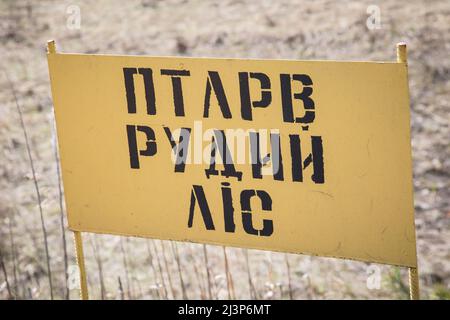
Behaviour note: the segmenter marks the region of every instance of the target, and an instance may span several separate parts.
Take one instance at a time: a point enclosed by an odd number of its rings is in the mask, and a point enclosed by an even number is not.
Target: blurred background
[[[414,167],[415,211],[422,299],[450,299],[450,0],[368,1],[248,1],[232,0],[210,1],[157,0],[111,1],[53,1],[1,0],[0,6],[0,211],[0,299],[79,299],[72,233],[66,227],[63,196],[59,177],[51,96],[46,57],[46,41],[56,39],[57,50],[61,52],[286,59],[395,60],[395,44],[401,40],[407,42],[410,79],[412,140]],[[185,243],[101,235],[84,234],[84,242],[90,296],[97,299],[208,299],[248,298],[267,299],[406,299],[409,295],[407,269],[360,262]]]

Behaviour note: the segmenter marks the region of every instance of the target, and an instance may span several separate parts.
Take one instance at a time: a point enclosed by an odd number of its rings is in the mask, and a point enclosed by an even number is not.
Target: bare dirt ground
[[[51,96],[45,51],[47,39],[55,39],[59,50],[64,52],[266,58],[356,60],[395,60],[395,43],[404,41],[408,43],[412,121],[412,139],[414,166],[415,208],[422,298],[450,298],[450,292],[450,51],[450,1],[399,1],[243,1],[233,0],[211,1],[0,1],[0,89],[0,248],[5,267],[0,273],[0,298],[8,298],[8,290],[19,298],[48,299],[50,295],[41,222],[23,134],[8,77],[12,83],[22,110],[31,145],[42,201],[43,213],[49,240],[50,262],[55,298],[65,298],[64,264]],[[237,298],[326,298],[407,298],[407,270],[378,265],[382,280],[380,289],[368,290],[366,283],[370,271],[368,263],[227,248],[227,253],[234,290],[227,288],[222,247],[207,246],[211,289],[214,297],[227,298],[230,291]],[[153,241],[142,239],[87,235],[85,239],[89,285],[92,298],[182,298],[180,273],[188,298],[208,298],[208,285],[202,245]],[[368,5],[379,5],[382,28],[371,30],[366,25]],[[71,4],[79,7],[81,16],[80,29],[71,29],[68,8]],[[71,232],[66,230],[69,269],[75,265]],[[178,249],[181,273],[178,268],[173,249]],[[70,298],[78,298],[77,289],[71,289]]]

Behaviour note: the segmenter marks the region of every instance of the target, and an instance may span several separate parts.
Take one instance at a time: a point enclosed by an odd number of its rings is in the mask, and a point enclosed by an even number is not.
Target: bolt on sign
[[[407,63],[266,60],[92,55],[49,52],[48,57],[70,230],[176,240],[353,259],[415,268],[417,264],[414,219]]]

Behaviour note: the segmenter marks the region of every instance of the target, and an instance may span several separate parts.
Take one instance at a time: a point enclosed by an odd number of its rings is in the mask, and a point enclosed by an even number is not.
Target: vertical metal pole
[[[56,52],[56,45],[54,40],[49,40],[47,43],[47,52],[50,54],[55,54]]]
[[[74,235],[76,252],[77,265],[78,265],[80,276],[80,287],[81,299],[84,300],[89,300],[88,293],[87,280],[84,259],[84,257],[82,241],[81,232],[77,231],[74,231]]]
[[[410,299],[413,300],[419,300],[420,298],[419,284],[419,280],[418,269],[416,268],[410,267],[409,270],[409,275],[410,295]]]
[[[409,267],[409,276],[410,296],[411,300],[419,300],[420,298],[419,285],[419,279],[418,270],[417,266],[415,267]],[[406,43],[401,42],[396,45],[397,51],[397,62],[399,63],[403,63],[407,65],[407,48]],[[416,262],[417,260],[417,252],[416,254]]]
[[[80,287],[81,299],[86,300],[88,299],[88,291],[86,273],[84,259],[83,246],[82,241],[81,232],[77,231],[74,231],[74,236],[76,252],[76,259],[80,274]],[[54,40],[47,41],[47,50],[48,54],[56,54],[56,45]]]
[[[399,63],[403,63],[407,64],[407,50],[406,43],[403,42],[397,43],[396,49],[397,47],[397,62]]]

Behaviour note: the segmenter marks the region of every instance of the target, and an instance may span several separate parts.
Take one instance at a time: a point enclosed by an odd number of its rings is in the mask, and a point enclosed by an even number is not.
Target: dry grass
[[[1,67],[5,70],[0,79],[0,299],[19,299],[80,298],[77,289],[69,290],[68,272],[75,263],[73,243],[65,239],[64,203],[55,153],[52,107],[44,45],[48,39],[55,39],[60,50],[67,52],[264,58],[374,60],[395,60],[395,43],[406,40],[409,49],[415,200],[421,286],[424,298],[448,298],[450,275],[450,181],[450,104],[448,99],[450,92],[450,5],[448,0],[434,1],[411,0],[406,3],[393,0],[383,1],[381,5],[382,29],[369,31],[366,26],[366,8],[374,1],[243,1],[233,0],[211,1],[38,1],[0,1],[0,45]],[[183,243],[99,235],[84,238],[91,297],[108,299],[227,298],[285,299],[358,298],[403,298],[407,272],[380,265],[383,280],[380,291],[366,288],[366,264],[348,261]],[[72,30],[66,27],[66,8],[73,3],[79,5],[81,10],[81,30]]]

